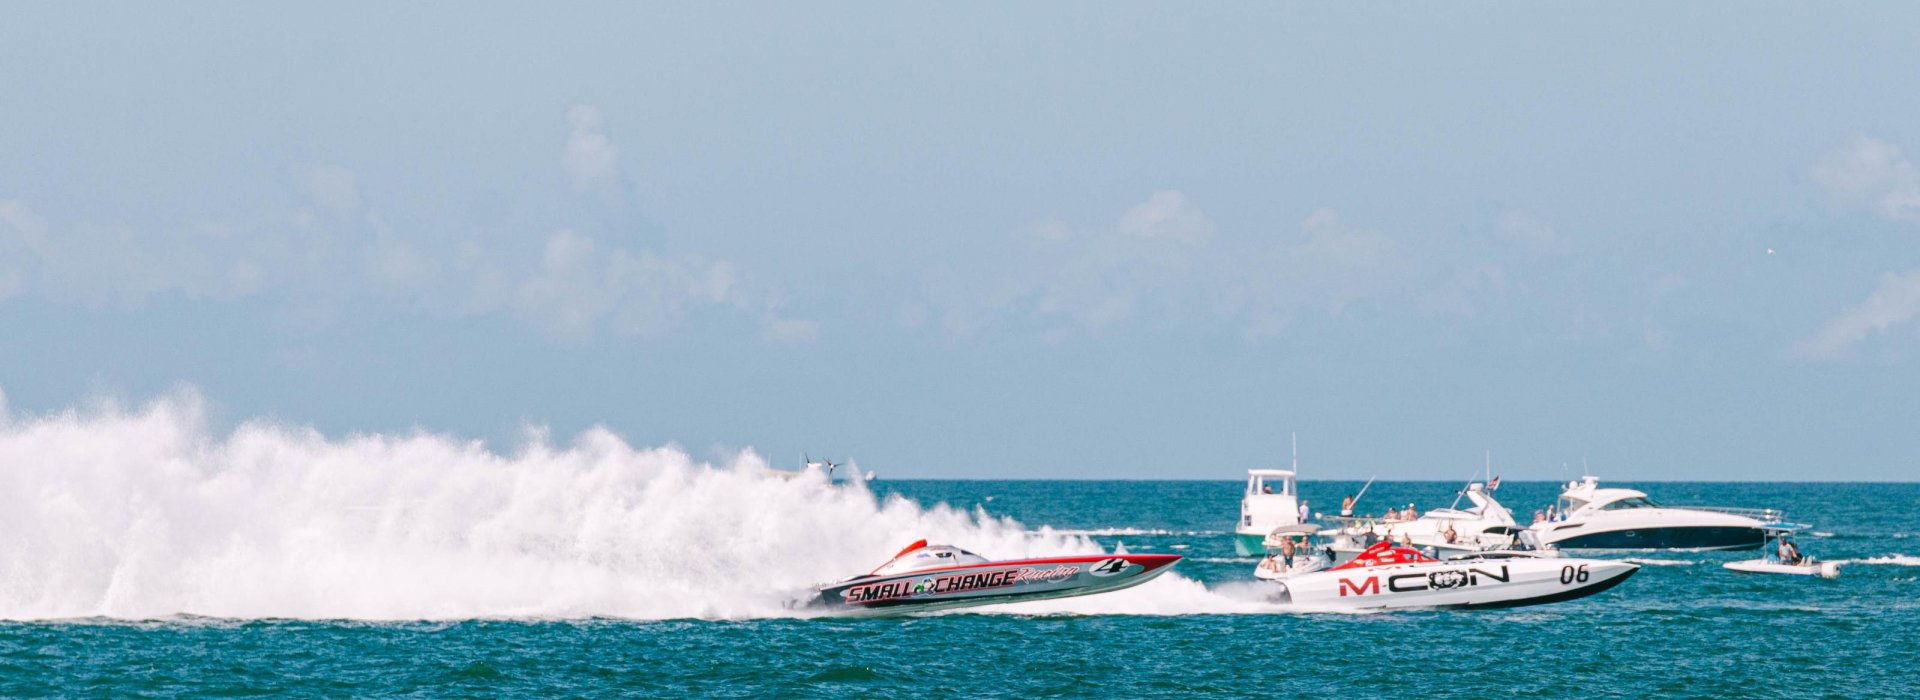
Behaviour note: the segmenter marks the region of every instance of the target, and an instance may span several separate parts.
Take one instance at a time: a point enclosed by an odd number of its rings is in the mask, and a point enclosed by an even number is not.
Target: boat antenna
[[[1368,480],[1354,497],[1354,502],[1357,505],[1364,494],[1377,477],[1376,475],[1369,478]]]
[[[1295,472],[1297,478],[1298,468],[1297,432],[1291,433],[1292,441],[1292,468]]]

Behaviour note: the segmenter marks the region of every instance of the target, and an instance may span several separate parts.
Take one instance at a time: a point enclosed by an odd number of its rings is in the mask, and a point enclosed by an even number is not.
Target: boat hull
[[[1839,574],[1837,562],[1816,562],[1800,565],[1790,565],[1764,559],[1729,562],[1723,564],[1723,568],[1737,572],[1811,576],[1826,578],[1837,578]]]
[[[1266,537],[1266,532],[1251,534],[1238,532],[1233,535],[1236,554],[1241,557],[1259,557],[1265,554],[1264,542]]]
[[[1640,568],[1636,564],[1604,560],[1514,557],[1436,562],[1425,562],[1322,572],[1296,576],[1275,584],[1283,588],[1276,598],[1304,609],[1349,610],[1373,610],[1423,608],[1494,608],[1536,605],[1576,599],[1600,593],[1625,581]]]
[[[814,604],[841,614],[871,615],[902,614],[967,607],[1098,594],[1136,586],[1169,571],[1181,557],[1177,555],[1149,554],[1113,554],[982,563],[877,576],[862,576],[819,588]]]
[[[1556,540],[1553,544],[1562,549],[1589,550],[1663,550],[1728,551],[1753,550],[1761,548],[1765,542],[1764,531],[1756,527],[1734,526],[1695,526],[1691,527],[1659,527],[1607,530],[1571,536]]]

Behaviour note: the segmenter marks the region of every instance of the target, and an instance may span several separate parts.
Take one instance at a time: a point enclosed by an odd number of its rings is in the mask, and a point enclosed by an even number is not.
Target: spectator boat
[[[1341,525],[1325,531],[1337,559],[1348,559],[1383,540],[1407,543],[1431,556],[1443,559],[1489,551],[1519,548],[1523,549],[1544,550],[1529,538],[1519,536],[1527,530],[1515,522],[1510,510],[1499,503],[1482,483],[1472,482],[1461,492],[1452,506],[1429,511],[1412,520],[1393,520],[1348,517],[1332,518]],[[1471,503],[1468,507],[1460,508],[1462,498]],[[1552,556],[1551,550],[1545,550],[1542,555]]]
[[[1333,564],[1334,552],[1318,539],[1319,527],[1309,524],[1300,524],[1280,527],[1271,532],[1263,543],[1268,555],[1256,567],[1255,578],[1271,581],[1282,580],[1295,575],[1320,571],[1330,568]],[[1290,542],[1294,546],[1290,563],[1283,551]]]
[[[1543,545],[1567,549],[1608,550],[1748,550],[1760,548],[1766,540],[1764,523],[1779,520],[1782,514],[1775,510],[1689,506],[1671,507],[1654,502],[1643,492],[1631,489],[1599,488],[1597,477],[1587,476],[1583,480],[1569,483],[1556,504],[1557,517],[1529,526]]]
[[[1770,523],[1763,526],[1766,532],[1765,556],[1759,559],[1728,562],[1722,565],[1726,569],[1740,572],[1814,576],[1831,579],[1839,576],[1839,563],[1830,561],[1820,561],[1811,556],[1799,555],[1798,561],[1789,561],[1781,556],[1782,543],[1791,543],[1793,534],[1808,527],[1807,525],[1784,523]],[[1792,545],[1792,553],[1798,554],[1797,545]]]

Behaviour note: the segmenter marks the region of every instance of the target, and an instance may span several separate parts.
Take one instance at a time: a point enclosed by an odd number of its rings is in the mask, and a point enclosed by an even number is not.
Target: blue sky
[[[0,389],[17,415],[196,388],[226,422],[262,417],[344,433],[424,429],[477,437],[509,451],[528,424],[565,436],[600,423],[641,444],[679,443],[700,457],[751,446],[783,465],[805,452],[854,459],[886,476],[1224,478],[1284,460],[1289,431],[1301,434],[1309,478],[1461,478],[1489,452],[1508,478],[1558,478],[1581,463],[1612,479],[1914,479],[1920,468],[1920,12],[1907,4],[1470,5],[1377,11],[1304,5],[715,5],[160,7],[44,3],[10,8],[0,42]]]

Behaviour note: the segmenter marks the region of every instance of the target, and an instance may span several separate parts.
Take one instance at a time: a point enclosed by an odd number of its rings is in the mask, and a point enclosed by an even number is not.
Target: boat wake
[[[254,420],[221,435],[208,429],[202,399],[185,393],[130,410],[114,406],[45,416],[0,416],[0,619],[177,619],[181,617],[412,620],[488,618],[741,618],[787,616],[794,595],[822,582],[865,571],[905,542],[924,537],[1004,558],[1098,553],[1101,547],[1085,535],[1033,532],[1018,522],[983,512],[874,496],[862,483],[834,484],[818,473],[772,478],[765,460],[748,450],[718,464],[698,462],[676,447],[636,448],[606,429],[589,429],[563,445],[536,430],[512,453],[495,452],[478,442],[423,431],[330,438],[310,429]],[[1135,589],[1094,597],[1001,607],[1005,612],[1027,614],[1178,614],[1245,611],[1252,605],[1172,573]]]
[[[1631,557],[1620,560],[1625,562],[1653,566],[1689,566],[1698,563],[1692,560],[1676,559],[1664,559],[1650,558]]]
[[[1032,535],[1044,537],[1053,536],[1111,537],[1122,536],[1207,536],[1225,534],[1219,531],[1178,531],[1163,529],[1134,528],[1126,527],[1086,529],[1058,529],[1047,526],[1042,526],[1028,532]]]
[[[1859,559],[1852,559],[1838,560],[1836,563],[1847,564],[1887,565],[1904,566],[1920,566],[1920,556],[1914,556],[1898,554],[1891,554],[1882,556]]]

